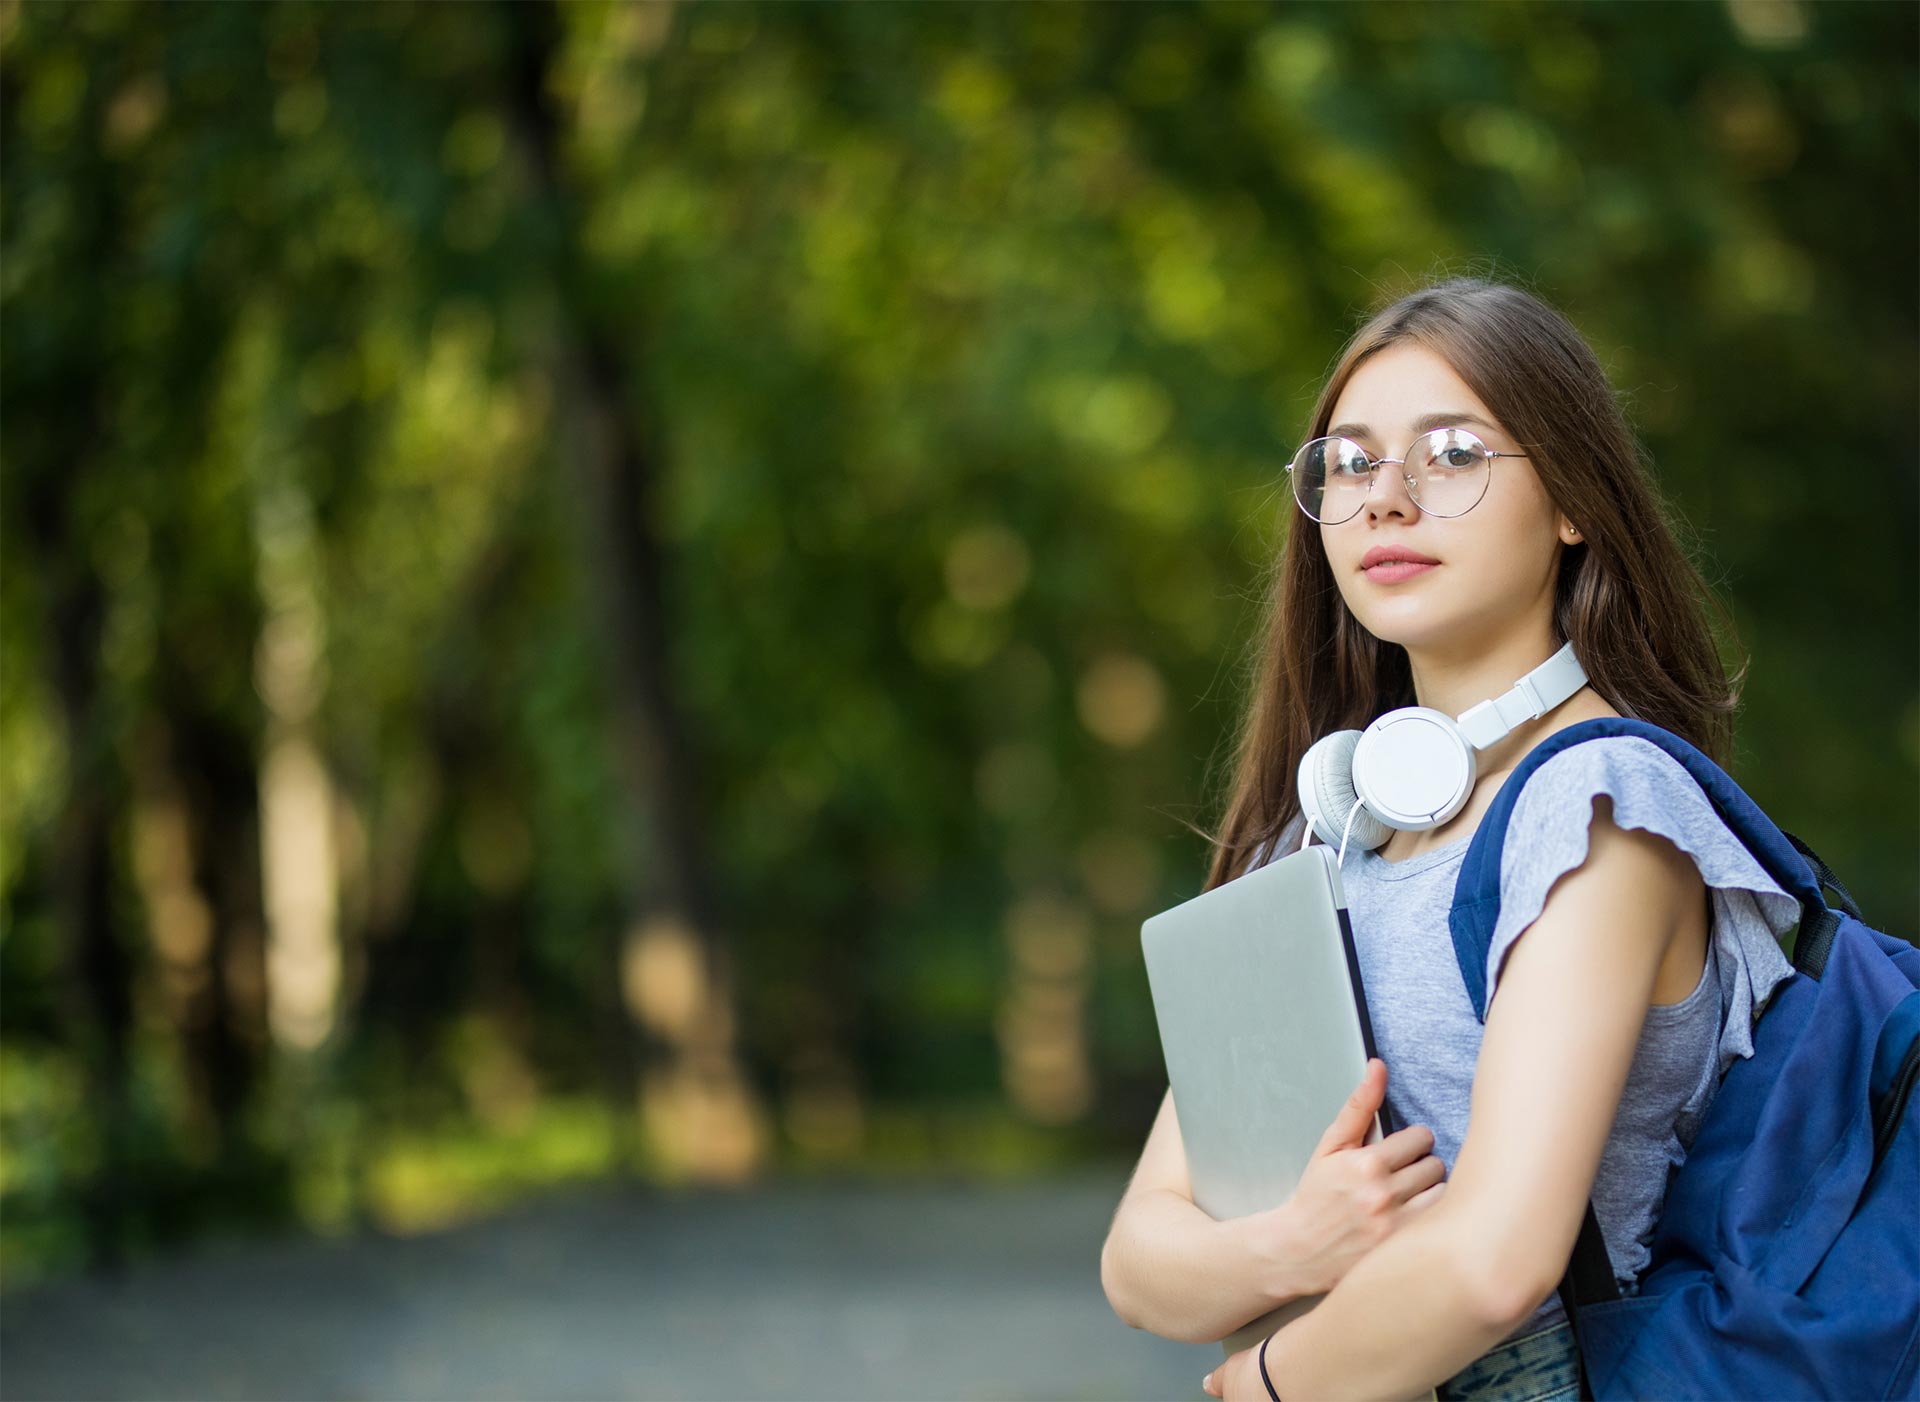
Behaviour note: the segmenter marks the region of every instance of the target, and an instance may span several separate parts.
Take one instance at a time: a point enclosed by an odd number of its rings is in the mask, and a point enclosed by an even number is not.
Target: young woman
[[[1127,1323],[1185,1341],[1217,1340],[1293,1296],[1328,1292],[1315,1309],[1207,1374],[1205,1391],[1227,1399],[1472,1396],[1537,1399],[1577,1396],[1577,1355],[1556,1292],[1591,1197],[1622,1292],[1632,1293],[1667,1184],[1728,1064],[1751,1053],[1750,1021],[1791,969],[1776,941],[1798,921],[1798,907],[1729,831],[1682,765],[1640,737],[1610,736],[1562,751],[1529,775],[1512,815],[1502,862],[1502,910],[1489,952],[1485,1027],[1475,1017],[1455,961],[1446,914],[1470,837],[1510,771],[1547,735],[1583,719],[1621,715],[1661,724],[1726,766],[1738,680],[1726,678],[1705,613],[1713,597],[1673,537],[1604,373],[1575,328],[1534,296],[1508,285],[1458,278],[1414,292],[1371,317],[1340,356],[1289,471],[1296,497],[1227,811],[1215,841],[1209,889],[1301,845],[1298,762],[1315,739],[1412,703],[1454,715],[1506,691],[1570,640],[1589,684],[1479,755],[1475,788],[1457,816],[1428,831],[1394,830],[1376,851],[1350,845],[1341,871],[1380,1057],[1326,1136],[1293,1197],[1270,1211],[1216,1223],[1194,1205],[1170,1091],[1102,1249],[1102,1285]],[[1372,1146],[1360,1141],[1383,1095],[1408,1127]],[[1376,565],[1381,554],[1427,564]]]

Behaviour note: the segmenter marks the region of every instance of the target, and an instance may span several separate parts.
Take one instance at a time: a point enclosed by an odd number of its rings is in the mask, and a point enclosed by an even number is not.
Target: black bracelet
[[[1268,1374],[1265,1362],[1266,1345],[1271,1342],[1272,1334],[1263,1339],[1259,1352],[1259,1369],[1268,1393],[1273,1402],[1281,1401]]]

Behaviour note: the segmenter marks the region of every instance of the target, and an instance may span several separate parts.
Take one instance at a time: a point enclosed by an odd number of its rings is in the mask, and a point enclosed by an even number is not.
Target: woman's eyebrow
[[[1470,424],[1497,431],[1496,426],[1477,415],[1467,411],[1437,411],[1424,414],[1414,420],[1411,427],[1416,436],[1436,428]],[[1370,436],[1371,430],[1366,424],[1347,423],[1328,429],[1328,435],[1360,438]]]

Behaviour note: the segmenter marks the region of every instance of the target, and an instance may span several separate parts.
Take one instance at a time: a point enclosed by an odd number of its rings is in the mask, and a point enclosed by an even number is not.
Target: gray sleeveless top
[[[1658,832],[1693,859],[1712,895],[1707,963],[1697,987],[1678,1004],[1650,1006],[1593,1190],[1595,1208],[1622,1293],[1632,1293],[1648,1249],[1671,1169],[1682,1162],[1725,1068],[1753,1052],[1752,1022],[1777,987],[1794,973],[1777,940],[1799,922],[1798,903],[1773,880],[1715,812],[1705,793],[1674,757],[1639,736],[1608,736],[1558,752],[1528,776],[1512,812],[1502,859],[1500,915],[1489,948],[1487,983],[1492,998],[1505,954],[1539,915],[1556,878],[1585,861],[1594,796],[1609,793],[1617,826]],[[1388,1102],[1402,1124],[1425,1124],[1435,1133],[1435,1153],[1451,1171],[1467,1131],[1472,1080],[1482,1035],[1458,970],[1447,917],[1469,839],[1471,834],[1398,863],[1350,846],[1341,874],[1378,1052],[1389,1067]],[[1547,1327],[1565,1317],[1555,1292],[1512,1337]],[[1268,858],[1297,849],[1303,828],[1296,818]]]

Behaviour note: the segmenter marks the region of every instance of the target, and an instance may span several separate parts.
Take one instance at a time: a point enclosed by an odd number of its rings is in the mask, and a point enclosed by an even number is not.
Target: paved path
[[[1218,1347],[1172,1343],[1128,1328],[1111,1313],[1098,1284],[1098,1253],[1124,1172],[1013,1186],[787,1184],[745,1195],[596,1190],[529,1205],[490,1221],[415,1239],[294,1240],[213,1247],[137,1267],[118,1280],[80,1279],[7,1294],[0,1302],[0,1394],[11,1402],[42,1398],[1119,1399],[1203,1398],[1198,1380],[1222,1355]]]

